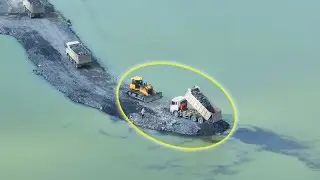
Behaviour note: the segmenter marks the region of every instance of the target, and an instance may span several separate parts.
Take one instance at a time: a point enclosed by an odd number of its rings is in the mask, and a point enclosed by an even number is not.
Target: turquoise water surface
[[[229,141],[216,149],[200,152],[184,152],[161,147],[135,133],[125,122],[115,121],[98,111],[72,103],[42,79],[32,73],[33,68],[21,46],[13,38],[1,36],[0,52],[2,63],[0,67],[1,98],[0,107],[0,179],[34,180],[75,179],[79,180],[116,178],[121,179],[182,179],[186,180],[237,179],[269,179],[314,180],[319,179],[320,160],[318,123],[317,119],[320,86],[319,79],[320,72],[319,35],[320,24],[318,22],[320,2],[315,0],[297,1],[255,1],[251,0],[237,1],[185,1],[152,0],[124,1],[73,0],[67,1],[57,0],[52,3],[72,21],[73,27],[83,40],[103,62],[107,66],[112,67],[112,74],[119,76],[133,65],[152,60],[166,60],[180,62],[194,67],[212,76],[222,83],[235,99],[239,112],[239,121],[238,130]],[[186,71],[170,68],[155,67],[148,69],[143,69],[136,73],[143,76],[158,89],[170,97],[180,95],[189,85],[198,84],[209,97],[228,114],[233,113],[223,94],[205,80]],[[173,142],[182,141],[179,137],[166,136],[160,137]]]

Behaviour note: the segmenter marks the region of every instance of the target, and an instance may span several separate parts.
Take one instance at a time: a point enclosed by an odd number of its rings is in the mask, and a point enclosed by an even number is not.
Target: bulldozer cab
[[[132,80],[131,84],[134,85],[136,89],[142,87],[143,87],[143,81],[142,77],[139,77],[137,76],[130,79]]]
[[[136,76],[131,78],[131,82],[129,86],[129,90],[127,92],[128,95],[136,99],[138,99],[144,102],[149,102],[157,100],[163,97],[161,92],[155,92],[152,85],[150,84],[148,85],[145,81],[144,83],[142,77],[138,76]]]

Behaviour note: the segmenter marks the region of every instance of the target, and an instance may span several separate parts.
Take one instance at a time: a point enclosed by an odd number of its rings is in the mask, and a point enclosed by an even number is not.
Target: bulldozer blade
[[[151,102],[158,100],[162,98],[162,93],[160,92],[156,92],[158,93],[148,96],[144,97],[143,101],[146,103]]]

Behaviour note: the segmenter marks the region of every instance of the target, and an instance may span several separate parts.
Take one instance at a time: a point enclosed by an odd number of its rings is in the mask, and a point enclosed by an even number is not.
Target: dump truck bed
[[[206,109],[212,113],[215,113],[215,109],[205,95],[204,96],[202,92],[201,92],[199,88],[193,88],[195,89],[190,89],[191,94],[203,105]]]
[[[75,62],[79,65],[86,64],[92,62],[91,52],[83,45],[81,43],[77,42],[78,43],[73,43],[69,44],[70,50],[69,49],[69,54]]]
[[[77,55],[82,56],[87,56],[91,54],[89,50],[83,45],[80,43],[78,44],[74,44],[70,45],[70,47]]]
[[[211,112],[207,110],[205,106],[201,104],[201,102],[191,93],[191,89],[188,89],[185,95],[185,98],[188,102],[194,109],[198,111],[198,112],[205,120],[209,120],[211,118],[212,114]]]
[[[45,9],[45,8],[41,1],[39,0],[24,0],[23,3],[26,7],[31,13],[44,13]]]
[[[42,4],[40,0],[25,0],[27,1],[32,5],[36,7],[38,7],[42,6]]]
[[[215,107],[216,106],[212,106],[208,99],[203,95],[198,87],[193,88],[189,89],[188,89],[185,95],[185,98],[192,107],[206,120],[208,120],[213,117],[212,121],[216,121],[221,120],[221,111],[220,109]]]

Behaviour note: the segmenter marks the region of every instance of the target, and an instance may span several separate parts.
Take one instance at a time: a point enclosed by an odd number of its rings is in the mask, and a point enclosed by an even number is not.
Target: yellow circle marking
[[[220,145],[225,142],[225,141],[231,137],[236,128],[237,118],[237,110],[234,102],[232,97],[231,96],[223,87],[218,81],[206,74],[192,67],[185,65],[173,62],[163,61],[153,61],[155,62],[150,62],[137,65],[126,72],[124,73],[120,79],[116,89],[116,95],[117,105],[119,109],[121,114],[132,127],[139,133],[146,138],[160,145],[171,148],[180,150],[189,151],[199,151],[208,149],[219,146]],[[150,66],[156,66],[159,65],[163,65],[176,67],[184,69],[189,70],[200,75],[204,77],[210,81],[222,91],[227,98],[232,107],[233,111],[233,117],[234,122],[229,134],[223,139],[220,141],[216,143],[210,145],[199,147],[187,147],[179,146],[167,143],[163,141],[157,139],[151,136],[144,132],[131,122],[130,120],[123,110],[120,101],[120,87],[122,84],[124,80],[128,75],[141,68],[147,67]]]

